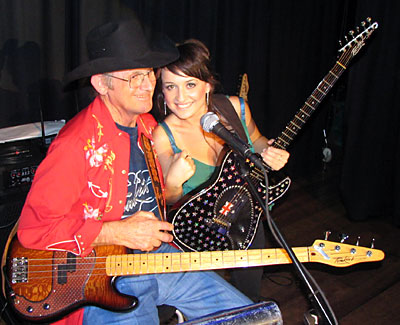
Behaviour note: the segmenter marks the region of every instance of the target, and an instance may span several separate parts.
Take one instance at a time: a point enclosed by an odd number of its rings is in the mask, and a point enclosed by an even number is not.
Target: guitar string
[[[247,256],[240,255],[237,260],[235,250],[229,257],[233,258],[233,262],[226,262],[228,253],[223,252],[218,259],[211,258],[203,259],[199,258],[199,262],[188,262],[184,263],[180,262],[181,270],[171,270],[175,266],[171,258],[167,264],[164,256],[162,266],[158,266],[165,271],[155,272],[149,271],[149,268],[156,270],[157,266],[150,263],[157,262],[154,258],[143,262],[143,260],[137,261],[110,261],[111,265],[119,270],[119,275],[122,275],[122,268],[132,270],[133,273],[126,273],[126,275],[134,275],[158,273],[170,273],[186,271],[196,271],[206,269],[223,269],[239,267],[249,267],[267,265],[286,264],[290,263],[289,259],[285,254],[282,249],[259,249],[253,251],[250,257],[247,250],[239,251]],[[29,280],[42,279],[49,279],[42,274],[65,272],[69,274],[57,277],[64,278],[88,277],[88,274],[74,274],[73,272],[84,272],[91,271],[91,275],[101,275],[96,273],[108,270],[113,267],[100,266],[98,265],[107,264],[107,259],[111,256],[99,256],[97,257],[84,257],[85,262],[76,263],[76,258],[69,258],[63,259],[68,263],[71,259],[76,265],[91,266],[86,268],[76,268],[72,273],[70,270],[57,270],[56,268],[61,265],[64,266],[73,264],[52,263],[53,264],[31,264],[37,261],[53,261],[58,258],[38,259],[29,259],[29,268],[27,272]],[[310,247],[299,247],[296,257],[309,259],[305,262],[310,262]],[[121,257],[131,255],[142,256],[142,254],[122,254]],[[51,268],[48,270],[33,270],[33,268]],[[266,259],[276,261],[268,264],[264,262]],[[237,265],[241,263],[246,263],[251,265],[243,266]],[[275,263],[284,258],[285,262]],[[43,276],[30,276],[33,274],[40,274]],[[174,253],[180,255],[180,261],[183,253]],[[188,269],[182,269],[182,265],[188,267]],[[142,270],[142,272],[135,273],[137,269]],[[260,256],[253,256],[258,251]],[[191,270],[192,265],[197,266]],[[144,273],[143,269],[147,269]],[[18,273],[26,273],[21,271]]]
[[[218,213],[213,219],[215,222],[221,226],[227,227],[229,225],[226,223],[232,223],[230,222],[235,221],[231,218],[230,213],[228,213],[224,214],[222,209],[221,209]],[[220,156],[217,154],[216,146],[216,142],[217,142],[215,135],[211,132],[213,143],[213,144],[210,143],[206,137],[205,132],[202,128],[203,138],[208,145],[212,150],[214,153],[215,157],[216,157]],[[246,191],[247,190],[242,187],[240,187],[240,188],[230,200],[231,202],[229,203],[235,202],[239,202],[237,201]]]
[[[245,194],[247,190],[243,184],[242,186],[240,186],[239,190],[236,191],[234,195],[230,200],[231,201],[230,203],[234,202],[243,201],[239,199]],[[224,214],[221,209],[218,214],[217,218],[221,219],[226,222],[231,221],[235,221],[228,215],[232,213],[228,213]],[[235,204],[235,208],[238,208],[239,206]],[[228,212],[230,212],[231,209],[230,208]]]
[[[300,112],[297,113],[294,118],[298,118],[298,115],[302,110],[307,112],[307,120],[318,106],[320,101],[325,97],[345,70],[352,56],[351,51],[347,50],[340,57],[332,69],[328,73],[306,101],[305,105],[301,108]],[[292,139],[292,138],[285,133],[288,131],[292,131],[296,136],[299,129],[296,124],[292,123],[293,120],[288,123],[285,129],[282,133],[272,145],[279,148],[284,149],[288,146]],[[318,100],[314,108],[307,106],[312,104],[308,102],[313,95]],[[319,87],[323,82],[327,82],[329,86],[323,92]],[[293,129],[287,126],[293,124],[297,130],[293,132]]]

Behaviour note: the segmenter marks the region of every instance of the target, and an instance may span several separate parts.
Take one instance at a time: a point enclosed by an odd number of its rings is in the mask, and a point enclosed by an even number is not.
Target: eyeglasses
[[[148,72],[144,73],[140,73],[134,74],[129,77],[129,79],[122,78],[112,75],[113,74],[104,73],[104,75],[117,79],[128,82],[129,88],[133,89],[137,88],[141,86],[143,82],[145,77],[147,76],[151,82],[155,81],[156,79],[155,73],[154,70],[149,70]]]

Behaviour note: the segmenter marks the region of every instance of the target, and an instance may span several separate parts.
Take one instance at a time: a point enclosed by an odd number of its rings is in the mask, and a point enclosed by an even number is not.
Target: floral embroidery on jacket
[[[84,208],[84,216],[85,220],[90,219],[88,218],[98,219],[98,220],[100,219],[99,214],[99,208],[95,209],[91,206],[86,203],[83,204]]]
[[[101,147],[97,148],[96,147],[95,139],[93,138],[87,140],[87,145],[83,148],[86,152],[86,159],[89,160],[89,163],[91,167],[98,167],[102,166],[105,160],[107,160],[107,165],[111,164],[110,163],[110,159],[107,157],[108,149],[108,145],[106,144],[102,145]]]

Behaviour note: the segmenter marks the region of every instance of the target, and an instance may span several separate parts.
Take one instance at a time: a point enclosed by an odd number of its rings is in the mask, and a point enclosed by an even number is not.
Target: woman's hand
[[[167,175],[166,182],[169,186],[179,187],[190,178],[194,175],[196,167],[193,160],[187,152],[184,150],[179,153],[176,153],[173,158]]]
[[[274,139],[270,139],[268,142],[268,147],[264,149],[261,153],[261,155],[265,163],[269,165],[273,170],[279,170],[285,166],[289,158],[290,154],[285,150],[277,148],[274,148],[272,145],[274,141]]]
[[[196,168],[193,160],[185,149],[183,151],[174,155],[165,178],[165,191],[167,203],[171,204],[176,202],[182,195],[183,191],[182,187],[184,182],[185,182],[194,175]]]

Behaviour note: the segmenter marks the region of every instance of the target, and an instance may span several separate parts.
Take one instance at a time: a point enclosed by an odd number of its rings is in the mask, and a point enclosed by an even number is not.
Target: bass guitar
[[[278,248],[230,251],[159,253],[127,254],[127,249],[121,246],[98,246],[87,256],[83,258],[64,251],[46,251],[26,249],[19,242],[15,235],[3,255],[4,267],[3,288],[5,296],[17,315],[29,321],[53,321],[85,305],[94,305],[113,311],[127,311],[136,307],[138,301],[136,297],[119,293],[115,287],[116,276],[121,276],[208,270],[283,264],[291,263],[291,259],[283,249]],[[347,267],[358,263],[379,261],[385,258],[381,250],[322,240],[316,240],[311,247],[297,247],[292,249],[301,263],[312,262],[321,263],[336,267]]]
[[[239,249],[247,249],[253,241],[263,210],[250,193],[249,184],[243,179],[240,166],[234,152],[230,150],[222,156],[219,166],[209,180],[196,189],[186,195],[173,206],[168,213],[167,219],[174,225],[174,243],[181,249],[185,251],[213,251]],[[378,25],[369,19],[361,24],[363,31],[357,34],[351,33],[352,39],[339,49],[340,56],[333,67],[322,80],[290,122],[286,126],[282,132],[275,140],[271,146],[282,149],[286,149],[346,69],[350,61],[360,50]],[[270,205],[282,196],[289,188],[291,181],[289,177],[282,178],[282,172],[269,172],[268,203]],[[267,193],[263,173],[249,162],[247,168],[251,181],[264,201]],[[267,171],[269,166],[265,165]]]

